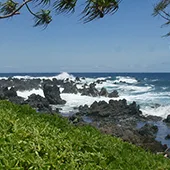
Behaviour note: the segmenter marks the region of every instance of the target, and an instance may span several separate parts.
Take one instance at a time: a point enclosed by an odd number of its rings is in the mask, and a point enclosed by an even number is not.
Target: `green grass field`
[[[155,155],[128,143],[124,142],[117,138],[102,134],[94,128],[89,126],[85,126],[77,127],[70,124],[67,120],[56,115],[41,114],[36,112],[28,106],[21,106],[15,105],[6,101],[0,101],[0,170],[41,170],[90,170],[162,170],[166,170],[170,169],[170,160],[160,155]]]

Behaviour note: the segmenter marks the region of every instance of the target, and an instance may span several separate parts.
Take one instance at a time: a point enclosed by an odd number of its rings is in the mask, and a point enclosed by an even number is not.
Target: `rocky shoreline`
[[[126,99],[120,100],[115,100],[119,95],[117,91],[115,90],[110,93],[103,87],[100,91],[94,86],[103,82],[105,80],[98,80],[94,82],[89,85],[85,84],[80,88],[77,88],[77,85],[80,85],[80,78],[77,77],[74,81],[68,79],[64,80],[59,80],[55,79],[55,78],[51,80],[47,79],[18,79],[14,78],[2,79],[0,81],[0,99],[2,100],[6,99],[17,104],[27,104],[34,108],[39,112],[44,112],[54,114],[59,112],[59,109],[52,110],[54,109],[50,105],[56,105],[61,104],[63,105],[67,102],[61,98],[60,93],[72,93],[76,94],[79,93],[82,95],[97,97],[95,96],[104,96],[110,98],[108,103],[104,101],[94,102],[89,106],[88,105],[78,106],[78,112],[68,117],[69,120],[76,125],[90,124],[94,126],[104,133],[119,137],[123,140],[134,144],[142,147],[147,150],[157,153],[161,153],[166,154],[169,158],[170,152],[166,145],[162,145],[159,141],[156,140],[156,134],[158,131],[158,127],[153,124],[148,124],[149,121],[157,122],[162,121],[162,117],[151,116],[145,117],[143,116],[139,106],[134,102],[128,105]],[[44,97],[36,94],[31,94],[27,100],[17,95],[17,91],[33,90],[31,89],[42,89],[43,91]],[[170,114],[168,117],[163,121],[170,125]],[[140,128],[137,128],[137,124],[140,122],[144,122],[144,126]],[[166,139],[169,140],[169,134],[167,134]],[[91,120],[90,122],[86,121],[85,118]],[[63,89],[62,91],[59,89]]]

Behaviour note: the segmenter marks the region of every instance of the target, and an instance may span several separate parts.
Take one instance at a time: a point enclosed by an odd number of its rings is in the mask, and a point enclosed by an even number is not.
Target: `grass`
[[[149,152],[145,152],[143,149],[122,141],[120,139],[107,135],[102,134],[93,127],[87,126],[76,127],[69,123],[67,120],[56,115],[55,116],[37,113],[28,106],[19,106],[6,101],[0,101],[0,170],[41,170],[166,170],[170,169],[170,160],[160,155],[155,155]]]

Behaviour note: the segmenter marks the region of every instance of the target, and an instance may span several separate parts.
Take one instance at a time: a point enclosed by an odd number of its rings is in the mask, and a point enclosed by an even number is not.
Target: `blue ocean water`
[[[80,77],[84,77],[86,80],[85,84],[86,83],[94,82],[98,79],[105,79],[105,81],[107,81],[102,84],[97,86],[99,89],[103,87],[107,88],[108,91],[116,90],[120,93],[120,98],[124,98],[128,100],[130,102],[135,101],[139,104],[144,114],[161,116],[165,118],[169,113],[170,115],[170,73],[68,73],[70,74],[64,73],[0,73],[0,77],[14,77],[16,76],[22,78],[43,77],[50,78],[50,77],[57,78],[58,74],[61,78],[71,78],[68,76]]]

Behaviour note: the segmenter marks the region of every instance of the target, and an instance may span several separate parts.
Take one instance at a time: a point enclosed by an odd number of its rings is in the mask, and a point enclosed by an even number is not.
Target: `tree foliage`
[[[35,19],[35,25],[33,26],[45,26],[45,27],[52,21],[51,10],[47,10],[43,9],[34,13],[30,7],[36,7],[38,8],[40,6],[44,8],[46,6],[54,11],[56,15],[63,13],[69,14],[75,12],[77,3],[77,0],[54,0],[56,1],[50,0],[23,0],[23,2],[22,3],[16,2],[12,0],[8,0],[4,2],[0,2],[0,15],[1,13],[0,19],[6,18],[14,16],[18,14],[20,14],[20,10],[25,6],[29,13],[33,15]],[[121,0],[87,0],[82,4],[84,7],[81,13],[82,15],[81,20],[85,23],[86,23],[99,18],[103,18],[106,14],[113,14],[118,10]]]
[[[155,5],[153,15],[155,16],[159,15],[164,19],[166,20],[165,24],[163,24],[163,26],[167,26],[170,25],[170,12],[169,14],[170,8],[170,0],[162,0],[157,4]],[[170,36],[170,32],[165,35],[166,36]]]
[[[35,20],[35,25],[33,26],[42,26],[46,27],[52,20],[52,12],[53,10],[56,15],[64,13],[68,14],[73,13],[75,12],[78,5],[78,0],[23,0],[21,3],[20,0],[16,0],[16,2],[13,0],[6,0],[2,2],[4,0],[0,0],[0,19],[7,18],[20,14],[21,12],[20,10],[25,6],[29,13],[33,15]],[[120,4],[122,0],[86,0],[81,4],[83,7],[83,9],[81,13],[82,17],[80,19],[85,23],[101,18],[108,14],[114,14],[119,8]],[[166,20],[165,24],[163,25],[169,25],[170,23],[170,15],[169,10],[170,4],[170,0],[159,0],[159,2],[154,6],[154,10],[153,15],[155,16],[159,15]],[[50,10],[45,9],[41,9],[38,11],[34,13],[30,7],[30,6],[35,8],[33,9],[39,9],[39,7],[46,8],[47,6]],[[169,33],[165,36],[170,36],[170,31]],[[80,1],[79,1],[80,4],[82,2]]]

